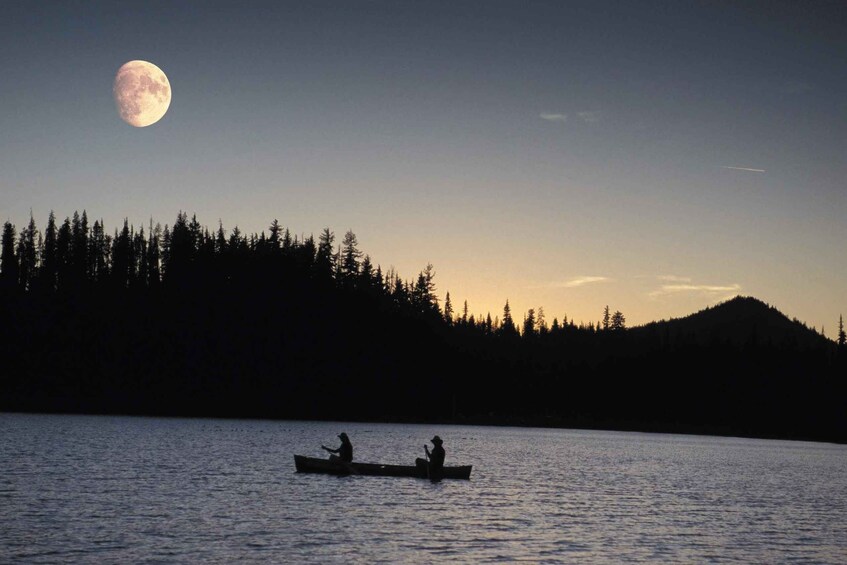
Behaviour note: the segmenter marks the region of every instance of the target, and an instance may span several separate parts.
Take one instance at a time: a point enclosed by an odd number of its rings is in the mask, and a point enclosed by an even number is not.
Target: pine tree
[[[187,274],[190,264],[194,262],[201,236],[200,227],[195,218],[189,224],[186,212],[180,211],[174,224],[170,231],[168,246],[164,266],[164,277],[169,280],[180,280]]]
[[[373,266],[369,255],[365,255],[362,261],[360,272],[358,278],[359,282],[358,284],[360,288],[368,290],[372,288],[374,281],[374,277]]]
[[[77,285],[88,279],[89,269],[89,246],[88,242],[89,236],[89,231],[87,214],[84,210],[82,216],[75,210],[71,226],[71,238],[69,258],[70,275]]]
[[[57,231],[54,212],[51,210],[49,214],[47,227],[45,232],[41,263],[41,287],[51,291],[56,288],[58,270],[57,253]]]
[[[226,252],[227,246],[227,240],[225,231],[222,224],[222,222],[219,218],[219,227],[216,233],[215,240],[215,253],[218,255],[222,255]],[[152,235],[152,229],[151,232]]]
[[[453,309],[452,305],[449,291],[448,291],[445,298],[444,313],[444,319],[448,324],[452,324],[453,320]]]
[[[524,318],[522,332],[523,336],[527,337],[531,336],[535,334],[535,323],[536,325],[535,310],[530,308]]]
[[[619,311],[615,311],[611,319],[610,329],[614,331],[618,331],[626,329],[626,324],[624,315]]]
[[[839,315],[839,320],[837,336],[837,342],[840,347],[844,347],[847,342],[847,335],[845,332],[843,320],[843,315]]]
[[[385,290],[383,274],[380,265],[378,264],[375,272],[374,279],[374,284],[376,288],[380,294],[384,294]]]
[[[100,282],[106,280],[108,274],[107,261],[108,256],[107,249],[105,232],[102,221],[95,220],[89,241],[89,257],[91,262],[90,275],[91,280],[95,282]]]
[[[508,299],[507,298],[504,308],[503,314],[503,318],[500,324],[500,333],[504,335],[513,335],[517,333],[517,330],[512,319],[511,310]]]
[[[134,267],[132,243],[128,219],[125,219],[121,232],[115,231],[112,247],[112,265],[111,274],[114,285],[120,288],[127,288],[134,277],[135,271]]]
[[[341,259],[341,267],[340,271],[342,278],[348,284],[352,284],[359,272],[362,253],[358,248],[358,242],[356,237],[352,230],[348,230],[345,234],[342,244]]]
[[[72,264],[71,259],[72,231],[70,219],[67,216],[58,230],[56,247],[57,265],[58,272],[57,277],[57,288],[67,289],[71,284],[71,268]]]
[[[335,237],[334,233],[327,228],[325,228],[320,235],[318,244],[317,253],[315,259],[315,265],[317,273],[331,279],[335,270],[333,247]]]
[[[288,228],[284,230],[282,241],[282,249],[284,254],[290,254],[292,249],[296,244],[296,236],[293,243],[292,241],[292,237]]]
[[[157,286],[161,280],[161,267],[160,248],[161,234],[162,230],[160,224],[157,223],[154,228],[151,218],[150,225],[150,239],[147,248],[147,260],[149,271],[149,285],[153,287]],[[225,247],[226,241],[221,233],[221,239],[218,243],[222,241]]]
[[[611,322],[609,305],[605,305],[602,323],[602,327],[604,331],[609,330],[610,328],[610,320]]]
[[[21,231],[18,249],[19,275],[19,283],[22,289],[31,290],[37,273],[38,264],[37,243],[38,231],[31,211],[30,220],[28,226]]]
[[[273,253],[280,249],[281,241],[281,235],[282,229],[277,219],[274,219],[271,224],[269,228],[270,235],[268,238],[268,242]]]
[[[536,326],[540,335],[546,335],[549,329],[547,325],[544,312],[543,307],[539,307],[537,314]]]
[[[149,277],[150,273],[149,268],[147,248],[148,243],[145,237],[143,225],[133,237],[132,245],[133,247],[133,256],[135,271],[134,283],[142,287],[147,287],[149,284]]]
[[[0,281],[4,290],[11,290],[18,286],[19,272],[18,258],[15,253],[16,233],[15,226],[8,221],[4,223],[0,255]]]

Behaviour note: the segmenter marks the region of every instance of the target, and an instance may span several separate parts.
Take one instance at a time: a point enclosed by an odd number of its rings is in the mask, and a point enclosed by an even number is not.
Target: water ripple
[[[561,430],[393,425],[22,415],[0,414],[0,562],[209,562],[419,563],[424,562],[645,562],[652,563],[847,562],[847,448],[811,443]],[[423,445],[435,432],[445,438],[449,463],[475,465],[471,481],[431,482],[411,479],[306,475],[293,473],[293,453],[321,456],[320,445],[334,442],[339,431],[350,433],[358,459],[406,465],[421,454]]]

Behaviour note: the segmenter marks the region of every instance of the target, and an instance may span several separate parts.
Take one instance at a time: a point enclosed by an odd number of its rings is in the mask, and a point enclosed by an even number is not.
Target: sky
[[[161,2],[28,2],[0,1],[0,217],[23,227],[31,211],[42,230],[51,209],[61,218],[83,209],[113,229],[124,221],[171,223],[182,209],[206,225],[259,233],[276,218],[296,234],[317,234],[327,226],[340,238],[350,228],[373,261],[410,279],[432,262],[441,299],[448,290],[457,312],[467,299],[470,313],[500,315],[507,298],[516,316],[542,306],[546,316],[596,323],[606,305],[625,314],[628,325],[683,316],[739,294],[754,296],[834,337],[839,314],[847,312],[847,9],[844,2],[443,1]],[[111,88],[118,67],[134,59],[151,61],[166,73],[174,95],[166,115],[152,126],[137,129],[119,119]]]

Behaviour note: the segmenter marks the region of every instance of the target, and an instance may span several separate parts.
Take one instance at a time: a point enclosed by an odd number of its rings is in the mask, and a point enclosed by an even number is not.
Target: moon
[[[146,127],[159,121],[165,114],[169,107],[171,99],[171,88],[167,77],[161,69],[152,63],[141,60],[133,60],[122,65],[118,70],[114,80],[113,93],[118,113],[122,120],[135,127]]]

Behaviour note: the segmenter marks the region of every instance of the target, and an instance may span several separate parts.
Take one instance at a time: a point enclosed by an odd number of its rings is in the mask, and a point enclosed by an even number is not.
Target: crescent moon
[[[161,69],[152,63],[141,60],[133,60],[122,65],[118,70],[113,83],[113,93],[118,113],[122,120],[135,127],[146,127],[159,121],[165,114],[169,107],[171,99],[171,88],[167,77]]]

